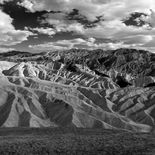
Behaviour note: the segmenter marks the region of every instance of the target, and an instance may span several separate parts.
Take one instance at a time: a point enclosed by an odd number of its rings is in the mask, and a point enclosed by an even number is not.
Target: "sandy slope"
[[[155,119],[154,111],[155,107],[153,103],[155,89],[130,87],[119,90],[118,86],[109,78],[105,77],[101,77],[89,72],[71,72],[64,69],[64,66],[51,62],[50,64],[46,65],[34,63],[25,63],[23,62],[18,64],[7,62],[1,62],[1,67],[2,73],[0,77],[0,127],[17,127],[21,126],[30,127],[46,127],[69,126],[73,126],[85,128],[95,128],[118,129],[147,132],[151,130],[154,125],[154,117]]]

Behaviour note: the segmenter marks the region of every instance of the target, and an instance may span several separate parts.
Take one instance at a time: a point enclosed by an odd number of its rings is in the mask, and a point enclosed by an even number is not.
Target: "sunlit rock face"
[[[72,50],[61,52],[52,52],[35,54],[23,53],[17,53],[14,55],[10,53],[4,55],[0,55],[0,121],[0,127],[64,127],[99,128],[122,130],[141,132],[149,132],[154,130],[155,110],[155,87],[154,77],[155,66],[154,62],[155,58],[154,54],[144,51],[121,49],[114,51],[109,51],[95,50],[93,51],[72,49]]]

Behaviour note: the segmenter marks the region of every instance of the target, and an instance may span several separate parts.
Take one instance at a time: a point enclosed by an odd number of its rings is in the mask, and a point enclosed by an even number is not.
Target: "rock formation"
[[[132,131],[141,132],[149,132],[154,130],[155,110],[155,80],[155,54],[146,51],[131,49],[120,49],[112,51],[94,50],[93,51],[73,49],[61,52],[57,51],[53,52],[47,52],[35,54],[15,52],[15,55],[11,52],[7,54],[1,54],[0,59],[0,127],[57,127],[62,126],[88,128],[100,128]]]

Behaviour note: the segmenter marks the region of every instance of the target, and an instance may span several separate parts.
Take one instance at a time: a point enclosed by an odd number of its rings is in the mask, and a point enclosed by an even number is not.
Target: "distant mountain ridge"
[[[155,110],[155,106],[154,102],[155,98],[155,54],[146,51],[133,49],[121,49],[108,51],[104,51],[100,49],[96,50],[89,50],[71,49],[71,50],[40,53],[34,54],[23,52],[11,52],[0,55],[0,123],[0,127],[16,127],[20,126],[27,127],[54,127],[61,126],[89,128],[101,128],[133,131],[140,132],[149,132],[154,130]]]

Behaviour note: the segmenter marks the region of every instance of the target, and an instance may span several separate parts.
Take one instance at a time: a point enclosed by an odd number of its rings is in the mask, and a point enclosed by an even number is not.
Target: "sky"
[[[155,52],[155,0],[0,0],[0,52],[5,52],[13,50],[32,52],[39,52],[59,50],[64,50],[73,48],[100,49],[105,50],[123,48],[132,48],[143,49]]]

